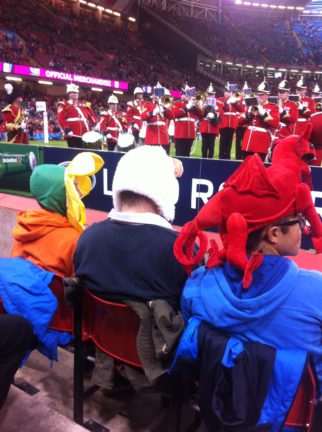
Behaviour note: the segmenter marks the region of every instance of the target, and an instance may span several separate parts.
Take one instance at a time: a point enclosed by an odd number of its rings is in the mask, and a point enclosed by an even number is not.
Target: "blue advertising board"
[[[179,201],[176,208],[176,216],[173,224],[181,226],[188,221],[193,219],[203,205],[208,201],[211,196],[219,190],[220,186],[240,164],[240,162],[219,160],[212,160],[192,158],[178,158],[182,160],[184,167],[184,175],[179,179],[180,189]],[[96,184],[90,195],[84,199],[86,207],[107,212],[111,210],[113,206],[112,199],[112,182],[117,163],[124,153],[113,152],[95,151],[104,159],[105,164],[102,170],[96,174]],[[51,163],[56,164],[69,161],[80,151],[76,149],[46,147],[44,153],[44,163]],[[312,194],[313,199],[318,212],[322,217],[322,168],[318,167],[312,167],[312,175],[314,187]],[[312,247],[310,239],[306,236],[303,240],[302,247],[308,249]]]

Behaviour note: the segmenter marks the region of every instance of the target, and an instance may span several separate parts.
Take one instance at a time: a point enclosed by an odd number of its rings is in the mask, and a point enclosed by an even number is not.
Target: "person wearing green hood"
[[[51,271],[60,276],[74,276],[73,256],[80,235],[84,229],[85,215],[85,207],[81,200],[91,190],[91,182],[89,176],[97,172],[104,164],[102,158],[94,153],[87,152],[78,154],[67,168],[62,166],[46,164],[36,167],[30,178],[30,191],[40,206],[39,210],[20,211],[17,215],[17,224],[13,230],[14,243],[11,252],[11,257],[20,257],[28,260],[47,271]]]

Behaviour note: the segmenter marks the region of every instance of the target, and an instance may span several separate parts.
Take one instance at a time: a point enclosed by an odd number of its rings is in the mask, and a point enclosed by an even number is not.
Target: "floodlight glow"
[[[136,19],[133,17],[129,17],[128,20],[132,22],[136,22]]]
[[[9,81],[22,81],[22,78],[18,77],[6,76],[5,79]]]
[[[88,1],[87,5],[92,8],[96,8],[97,5],[93,3],[89,2]]]
[[[53,85],[53,82],[49,81],[42,80],[38,80],[38,83],[42,85]]]
[[[103,91],[103,89],[96,87],[92,87],[91,89],[92,91],[101,92]]]
[[[122,15],[118,12],[114,11],[113,14],[116,16],[120,17]]]

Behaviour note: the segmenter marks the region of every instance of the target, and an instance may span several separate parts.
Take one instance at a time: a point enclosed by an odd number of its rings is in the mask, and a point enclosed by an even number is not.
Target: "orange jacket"
[[[28,260],[47,271],[51,271],[60,276],[74,276],[73,257],[80,233],[75,228],[71,226],[66,217],[58,213],[48,211],[43,209],[41,210],[22,211],[17,214],[17,224],[13,230],[14,242],[11,253],[11,257],[20,257]]]

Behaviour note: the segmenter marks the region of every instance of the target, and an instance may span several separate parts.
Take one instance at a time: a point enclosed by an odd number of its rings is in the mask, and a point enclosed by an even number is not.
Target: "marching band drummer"
[[[151,97],[151,101],[145,103],[143,111],[141,115],[141,119],[146,122],[146,128],[145,145],[159,145],[164,148],[168,155],[170,151],[169,137],[165,119],[172,119],[173,115],[170,107],[163,105],[162,100],[165,93],[165,89],[164,89],[159,82],[154,88]]]
[[[312,98],[306,96],[307,86],[304,81],[303,75],[296,85],[296,92],[299,97],[298,108],[299,115],[298,119],[296,123],[294,123],[293,130],[293,134],[300,135],[306,128],[307,124],[310,120],[311,115],[316,111],[314,102]]]
[[[290,90],[290,83],[286,80],[284,80],[279,83],[278,90],[279,105],[280,121],[280,127],[276,134],[276,138],[283,138],[288,136],[292,134],[293,132],[294,125],[297,121],[299,116],[298,110],[298,106],[294,101],[289,100]]]
[[[139,143],[139,135],[142,128],[142,123],[141,115],[144,109],[145,102],[143,97],[144,95],[142,87],[136,87],[133,92],[134,100],[127,103],[128,107],[127,106],[126,116],[128,124],[131,125],[131,131],[135,139],[135,144],[138,145]]]
[[[172,109],[175,125],[174,135],[176,156],[184,156],[189,157],[193,143],[196,137],[196,122],[203,118],[203,111],[201,106],[201,102],[196,101],[195,94],[195,87],[190,88],[186,83],[181,96],[181,100],[173,103]]]
[[[82,137],[85,133],[90,131],[96,124],[98,120],[94,112],[93,111],[89,102],[79,102],[79,87],[73,83],[67,84],[66,92],[68,97],[68,101],[62,101],[58,103],[58,109],[57,120],[61,129],[64,133],[67,141],[68,147],[83,148],[85,144],[82,139]]]
[[[245,156],[258,153],[262,160],[264,161],[273,140],[272,136],[276,129],[278,128],[280,119],[278,105],[269,102],[268,97],[270,93],[268,83],[264,80],[257,88],[256,97],[257,95],[257,105],[253,105],[247,106],[247,98],[245,98],[246,112],[241,115],[241,121],[248,126],[247,127],[242,143],[242,149]],[[248,98],[251,99],[256,101],[256,98]]]
[[[109,151],[114,151],[118,141],[120,133],[127,131],[127,120],[125,115],[120,111],[118,111],[118,98],[113,94],[108,97],[108,111],[101,111],[101,117],[97,129],[105,134],[107,147]]]
[[[21,106],[22,100],[22,96],[23,92],[21,87],[17,85],[9,83],[6,83],[4,86],[6,101],[8,104],[2,111],[3,122],[1,126],[2,131],[7,133],[7,142],[15,144],[29,144],[29,138],[27,130],[27,123],[23,116],[23,112]]]
[[[212,83],[211,82],[207,90],[207,96],[203,110],[203,117],[200,124],[199,131],[201,133],[202,141],[202,158],[206,158],[213,159],[214,154],[214,150],[215,140],[219,133],[219,125],[222,119],[223,113],[222,106],[218,105],[215,97],[216,93],[214,90]]]

